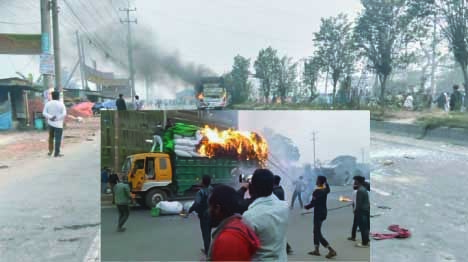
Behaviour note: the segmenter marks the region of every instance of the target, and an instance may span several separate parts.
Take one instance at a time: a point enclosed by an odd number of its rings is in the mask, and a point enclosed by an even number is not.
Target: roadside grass
[[[468,113],[451,113],[447,114],[425,115],[417,118],[416,123],[422,126],[427,130],[434,129],[439,127],[460,128],[468,129]]]

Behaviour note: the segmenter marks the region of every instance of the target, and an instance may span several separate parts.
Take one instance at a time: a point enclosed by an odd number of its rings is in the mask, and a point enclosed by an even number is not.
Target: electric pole
[[[316,136],[317,132],[315,131],[312,132],[313,137],[312,142],[313,140],[313,152],[314,168],[318,167],[316,165]]]
[[[52,13],[53,35],[54,53],[55,75],[55,86],[54,90],[62,93],[61,81],[61,77],[60,44],[59,30],[58,13],[58,9],[57,0],[51,0],[52,8]],[[61,95],[62,100],[63,99],[63,95]]]
[[[131,27],[131,23],[133,23],[137,24],[137,19],[131,20],[130,19],[130,12],[136,11],[136,8],[130,9],[130,3],[128,3],[128,7],[119,9],[121,11],[126,12],[127,16],[126,20],[121,19],[120,22],[122,23],[126,23],[128,26],[127,40],[128,56],[129,69],[131,86],[131,90],[132,102],[134,102],[134,96],[136,95],[135,88],[135,75],[134,77],[135,72],[133,62],[133,51],[132,46]]]
[[[41,53],[44,54],[50,54],[50,8],[49,1],[47,0],[42,0],[40,1],[41,9]],[[51,80],[51,76],[47,74],[42,74],[43,80],[43,86],[46,91],[47,89],[48,91]]]
[[[84,90],[88,90],[87,85],[85,69],[84,64],[85,66],[84,60],[84,56],[82,48],[82,44],[78,31],[76,31],[76,37],[78,52],[79,62],[80,70],[80,74],[82,85],[82,89]]]

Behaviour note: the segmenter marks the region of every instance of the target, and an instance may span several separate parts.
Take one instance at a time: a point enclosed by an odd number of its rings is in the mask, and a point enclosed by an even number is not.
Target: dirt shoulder
[[[46,155],[48,150],[48,131],[19,131],[15,132],[0,132],[0,167],[17,160],[21,160],[32,157]],[[100,117],[92,117],[90,118],[84,118],[81,122],[75,121],[67,122],[63,135],[64,137],[62,144],[62,151],[65,155],[68,147],[84,141],[94,141],[99,134],[100,130]]]

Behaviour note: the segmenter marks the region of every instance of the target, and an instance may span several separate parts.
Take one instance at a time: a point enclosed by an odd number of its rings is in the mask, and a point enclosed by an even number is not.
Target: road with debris
[[[102,203],[102,261],[167,261],[171,260],[180,261],[199,261],[203,258],[201,254],[202,242],[198,218],[194,213],[188,218],[184,218],[177,215],[171,216],[152,217],[149,210],[145,210],[137,207],[133,208],[126,226],[127,230],[122,233],[116,232],[117,214],[116,208],[106,201]],[[333,261],[351,261],[360,262],[369,261],[370,249],[354,247],[355,242],[348,241],[352,223],[352,215],[351,206],[331,211],[323,227],[324,235],[338,252],[338,257]],[[301,215],[305,211],[298,208],[291,211],[288,232],[288,241],[294,250],[294,254],[288,257],[290,261],[324,261],[325,249],[321,247],[322,257],[313,257],[307,254],[313,247],[313,222],[311,214]],[[341,195],[351,196],[351,188],[345,188],[333,187],[329,199],[329,208],[339,207],[348,205],[337,200]]]
[[[387,135],[373,132],[371,136],[371,159],[372,163],[371,180],[372,185],[371,212],[375,217],[371,219],[371,231],[379,233],[392,233],[386,230],[390,224],[397,224],[410,230],[413,235],[409,238],[372,241],[372,261],[466,261],[468,257],[468,250],[465,246],[468,240],[468,193],[468,148],[444,143],[427,141]]]
[[[47,144],[43,140],[47,139],[47,132],[29,132],[19,134],[24,140],[19,141],[20,136],[12,141],[8,141],[7,137],[16,137],[19,133],[3,134],[1,141],[5,147],[11,149],[0,155],[0,189],[0,261],[98,261],[100,216],[99,215],[99,165],[100,151],[99,142],[100,134],[95,129],[99,119],[95,119],[86,124],[82,124],[82,140],[74,130],[65,130],[65,136],[73,135],[75,137],[66,139],[62,151],[65,156],[61,158],[47,157]],[[28,137],[33,138],[37,143],[24,143]]]

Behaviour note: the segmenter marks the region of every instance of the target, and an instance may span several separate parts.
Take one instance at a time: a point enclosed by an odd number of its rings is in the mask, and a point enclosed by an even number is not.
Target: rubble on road
[[[392,165],[395,163],[391,160],[386,160],[382,162],[384,163],[383,164],[387,166]]]

